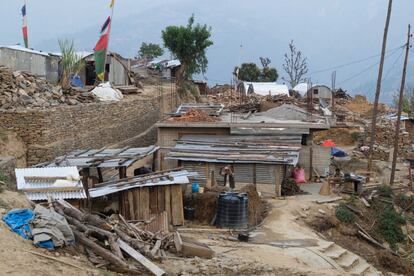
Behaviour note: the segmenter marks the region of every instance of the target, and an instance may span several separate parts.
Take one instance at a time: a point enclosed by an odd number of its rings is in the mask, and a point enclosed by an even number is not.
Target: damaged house
[[[282,184],[289,170],[298,164],[305,168],[306,173],[310,177],[315,169],[320,175],[326,175],[330,162],[330,149],[313,144],[313,132],[330,128],[328,120],[324,117],[311,114],[298,107],[294,107],[287,105],[271,109],[265,112],[250,114],[240,114],[223,112],[222,106],[204,105],[199,103],[199,106],[191,105],[192,110],[199,108],[208,116],[195,121],[194,116],[189,116],[182,110],[189,110],[181,106],[173,116],[157,124],[158,130],[158,145],[160,149],[157,154],[156,167],[161,170],[172,168],[180,166],[190,171],[196,171],[198,175],[197,181],[204,185],[208,185],[213,181],[219,184],[224,177],[219,173],[225,165],[233,165],[236,184],[244,184],[255,183],[261,191],[280,195]]]

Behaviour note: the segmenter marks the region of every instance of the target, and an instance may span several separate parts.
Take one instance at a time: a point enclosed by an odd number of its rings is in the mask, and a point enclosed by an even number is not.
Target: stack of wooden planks
[[[141,187],[121,192],[120,205],[120,213],[126,218],[130,220],[135,220],[139,221],[146,220],[150,214],[160,214],[165,211],[167,214],[167,218],[169,223],[175,226],[179,226],[184,224],[184,215],[182,189],[180,184],[170,185],[146,187]]]

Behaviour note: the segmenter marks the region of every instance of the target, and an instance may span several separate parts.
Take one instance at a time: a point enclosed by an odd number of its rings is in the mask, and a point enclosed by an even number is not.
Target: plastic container
[[[248,222],[248,197],[246,193],[239,194],[235,192],[227,192],[219,195],[217,213],[216,226],[223,228],[242,229],[247,228]]]
[[[184,207],[184,218],[187,220],[193,220],[195,217],[195,209],[191,207]]]
[[[199,193],[199,184],[196,182],[195,181],[192,185],[192,193]]]

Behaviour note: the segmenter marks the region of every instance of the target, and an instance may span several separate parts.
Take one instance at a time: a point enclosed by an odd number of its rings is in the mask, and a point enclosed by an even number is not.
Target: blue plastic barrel
[[[199,191],[199,184],[196,182],[195,181],[192,185],[192,193],[198,193]]]

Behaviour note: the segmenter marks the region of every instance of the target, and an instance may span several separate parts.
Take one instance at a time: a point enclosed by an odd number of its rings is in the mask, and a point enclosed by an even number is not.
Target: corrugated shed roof
[[[0,48],[4,48],[13,50],[25,52],[29,53],[34,54],[45,56],[49,56],[50,55],[46,52],[43,52],[28,48],[26,48],[20,45],[5,46],[1,46],[0,44]]]
[[[99,167],[102,168],[112,168],[122,166],[128,167],[138,160],[139,160],[157,151],[160,148],[156,146],[148,146],[150,147],[134,148],[110,149],[105,148],[96,150],[97,149],[76,150],[64,156],[59,157],[50,162],[40,164],[36,167],[50,167],[71,166],[75,166],[79,168]]]
[[[17,185],[18,190],[22,190],[30,200],[47,200],[49,196],[55,199],[81,199],[86,198],[86,194],[81,183],[79,173],[77,167],[49,167],[45,168],[33,168],[15,169]]]
[[[176,170],[174,171],[162,172],[158,172],[141,176],[137,176],[125,179],[103,183],[98,184],[93,188],[89,189],[89,193],[92,198],[98,197],[136,188],[140,187],[163,186],[167,185],[184,184],[188,184],[189,182],[188,178],[191,174],[185,170]]]
[[[274,136],[220,136],[204,135],[200,136],[192,135],[188,135],[182,137],[168,154],[166,159],[186,161],[193,161],[217,163],[223,163],[274,164],[281,164],[296,165],[298,161],[300,147],[301,135],[282,136],[278,141]]]

